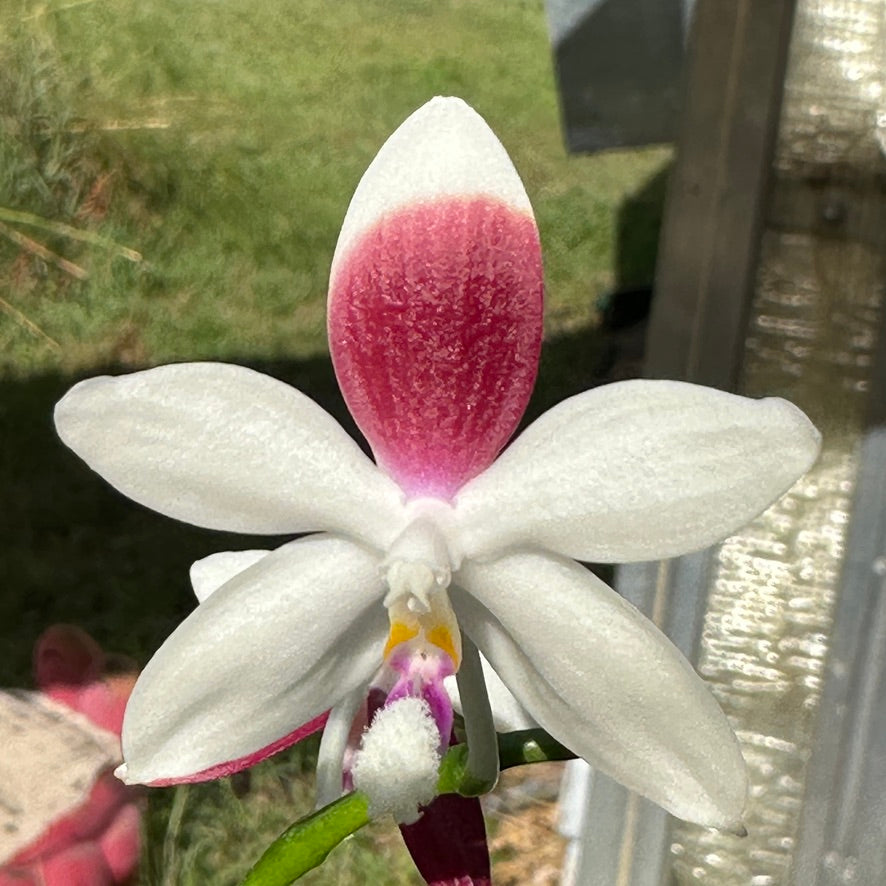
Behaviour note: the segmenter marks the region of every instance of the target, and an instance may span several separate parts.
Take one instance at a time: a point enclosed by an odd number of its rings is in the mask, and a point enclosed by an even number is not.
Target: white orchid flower
[[[461,664],[463,639],[477,646],[523,709],[550,734],[599,769],[682,818],[721,828],[737,824],[745,801],[746,777],[742,756],[724,714],[683,656],[646,618],[577,561],[618,563],[671,557],[707,547],[753,519],[813,464],[820,436],[801,411],[781,399],[752,400],[680,382],[633,380],[597,388],[563,402],[536,420],[496,459],[518,425],[534,383],[542,331],[542,273],[538,234],[526,192],[504,149],[484,121],[460,99],[438,97],[417,111],[390,137],[366,172],[347,212],[332,264],[329,300],[331,357],[347,404],[376,456],[372,462],[327,413],[300,392],[247,368],[213,363],[175,365],[77,384],[56,407],[56,423],[61,439],[118,490],[152,509],[194,525],[246,533],[317,533],[266,552],[226,553],[194,567],[200,604],[151,659],[130,698],[123,734],[126,781],[158,784],[212,777],[246,766],[318,727],[331,709],[321,757],[340,781],[347,734],[371,686],[384,688],[386,706],[405,696],[424,699],[445,746],[453,713],[442,684]],[[459,687],[470,720],[465,686],[482,689],[482,672],[474,665]]]

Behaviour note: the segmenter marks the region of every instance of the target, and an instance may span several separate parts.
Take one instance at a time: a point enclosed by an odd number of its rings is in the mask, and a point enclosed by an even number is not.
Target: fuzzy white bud
[[[420,698],[404,697],[377,711],[368,730],[364,734],[352,768],[353,785],[369,797],[370,815],[374,818],[390,813],[399,824],[411,824],[420,817],[419,807],[429,803],[435,798],[440,760],[439,749],[439,732],[426,702]]]

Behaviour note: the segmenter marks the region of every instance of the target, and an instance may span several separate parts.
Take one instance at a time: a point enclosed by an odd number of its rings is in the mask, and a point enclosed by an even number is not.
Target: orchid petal
[[[496,731],[501,732],[519,731],[533,728],[537,725],[523,708],[489,663],[485,656],[481,655],[481,664]],[[450,698],[454,710],[462,714],[461,700],[455,675],[444,679],[444,686]]]
[[[160,787],[202,782],[227,777],[260,763],[266,759],[287,749],[324,728],[328,718],[328,711],[299,726],[268,744],[241,756],[218,763],[190,773],[186,775],[155,779],[148,784],[154,787]],[[129,774],[128,766],[124,763],[114,771],[114,775],[127,784],[141,783]]]
[[[195,525],[238,532],[276,534],[328,529],[345,533],[381,547],[399,530],[400,492],[389,479],[383,476],[331,416],[303,394],[279,381],[246,368],[220,363],[173,364],[120,377],[99,377],[79,383],[56,406],[55,419],[60,438],[119,491],[154,510]]]
[[[779,497],[816,461],[821,435],[799,409],[782,399],[754,400],[683,382],[635,380],[600,387],[562,402],[534,422],[492,466],[458,493],[455,512],[464,533],[462,541],[466,557],[490,557],[512,546],[535,545],[590,562],[626,562],[665,558],[704,548],[743,526]]]
[[[209,596],[173,633],[141,674],[128,704],[122,738],[126,769],[121,775],[128,783],[188,780],[196,773],[215,773],[229,760],[249,763],[251,756],[291,733],[293,725],[312,721],[360,685],[367,683],[379,665],[387,629],[386,611],[381,604],[383,588],[377,555],[351,542],[334,536],[312,536],[283,546],[244,571]]]
[[[414,113],[386,142],[360,182],[343,224],[333,263],[329,293],[328,320],[331,356],[345,400],[380,464],[410,496],[451,497],[460,486],[487,467],[513,433],[525,409],[535,379],[542,334],[542,270],[539,237],[525,190],[503,147],[482,118],[458,98],[436,98]]]
[[[196,597],[201,604],[216,590],[240,573],[271,553],[266,550],[246,550],[233,552],[218,552],[194,562],[190,569],[190,579]]]
[[[739,747],[726,719],[711,694],[676,647],[631,605],[574,560],[531,552],[518,552],[487,564],[466,563],[455,578],[463,589],[452,587],[452,601],[464,630],[473,638],[517,698],[545,730],[591,764],[681,818],[711,826],[726,827],[737,824],[746,796],[746,773]]]

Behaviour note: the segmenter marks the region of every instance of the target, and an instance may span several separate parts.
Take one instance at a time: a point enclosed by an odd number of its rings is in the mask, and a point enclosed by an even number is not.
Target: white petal
[[[746,795],[746,772],[736,739],[715,700],[680,652],[636,609],[573,560],[522,551],[486,564],[466,563],[457,576],[452,598],[462,628],[471,636],[524,707],[554,737],[596,767],[680,817],[719,828],[737,824]]]
[[[400,493],[396,485],[379,471],[330,415],[303,394],[279,381],[243,367],[217,363],[175,364],[119,377],[99,377],[79,383],[56,405],[56,427],[63,441],[119,491],[154,510],[195,525],[240,532],[278,534],[326,529],[343,532],[382,547],[399,532]]]
[[[483,118],[462,100],[454,97],[436,97],[411,114],[386,141],[364,174],[354,194],[342,226],[332,264],[331,277],[333,281],[337,267],[359,236],[390,212],[401,207],[441,197],[484,195],[495,198],[531,216],[532,209],[521,181],[503,146]]]
[[[537,725],[523,708],[489,663],[485,656],[481,655],[481,663],[496,731],[503,732],[519,731],[533,728]],[[455,711],[462,713],[461,700],[455,675],[444,679],[444,686],[449,696]]]
[[[193,563],[189,573],[192,586],[198,601],[202,603],[217,589],[240,573],[268,555],[271,551],[263,550],[247,550],[232,552],[221,552],[207,556]]]
[[[537,545],[589,562],[626,562],[671,557],[706,547],[745,525],[781,495],[816,461],[821,436],[800,409],[781,399],[754,400],[683,382],[634,380],[603,386],[567,400],[542,415],[482,474],[465,486],[457,496],[456,513],[463,530],[465,556],[493,556],[510,546]]]
[[[122,738],[127,782],[148,782],[185,778],[193,774],[253,754],[335,705],[345,695],[366,682],[380,665],[387,627],[378,557],[365,549],[337,537],[313,536],[283,546],[237,576],[208,597],[173,633],[142,672],[127,706]]]

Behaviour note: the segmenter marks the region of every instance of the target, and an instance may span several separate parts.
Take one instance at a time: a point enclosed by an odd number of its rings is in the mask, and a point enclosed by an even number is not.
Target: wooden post
[[[779,119],[794,4],[793,0],[702,0],[697,5],[687,73],[689,86],[678,143],[676,163],[669,184],[661,238],[646,362],[647,375],[695,381],[729,390],[736,388],[748,309],[754,285],[762,222]]]

